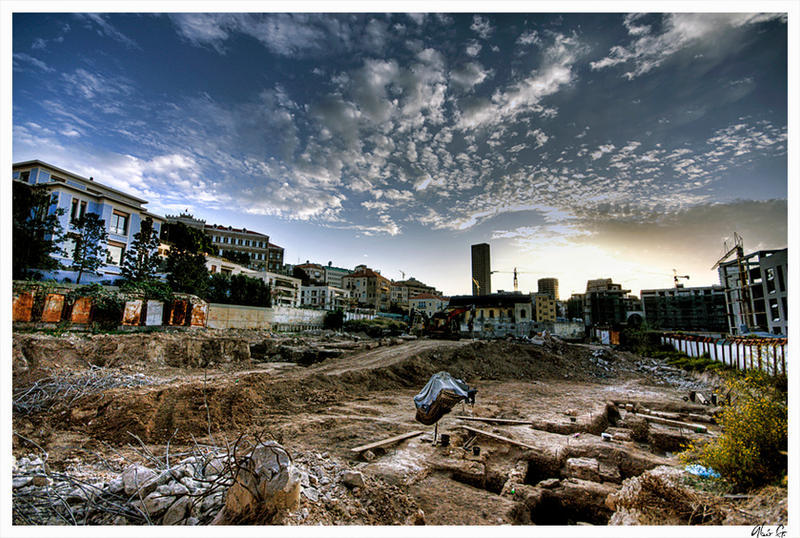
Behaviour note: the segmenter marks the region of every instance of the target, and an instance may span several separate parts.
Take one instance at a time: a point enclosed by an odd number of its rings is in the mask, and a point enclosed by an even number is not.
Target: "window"
[[[51,205],[55,205],[57,206],[59,202],[59,193],[57,192],[53,192],[51,195]]]
[[[245,241],[245,246],[250,246],[250,240],[248,239],[246,240]]]
[[[70,237],[65,240],[62,248],[64,257],[68,259],[73,259],[74,252],[75,248],[75,240]]]
[[[118,211],[114,210],[111,217],[110,232],[119,235],[127,235],[127,230],[129,215]]]
[[[109,242],[107,250],[108,250],[108,262],[110,265],[121,266],[124,253],[124,245],[120,243]]]
[[[228,242],[228,237],[223,237],[223,241],[221,241],[225,244],[229,243]]]
[[[779,311],[778,302],[774,297],[769,300],[769,306],[770,316],[773,322],[780,321],[780,315]]]
[[[524,317],[525,319],[527,314],[525,309],[521,309],[523,310],[520,310],[520,317],[524,319]]]
[[[31,171],[24,171],[20,173],[19,178],[20,180],[25,182],[29,182],[30,172]]]
[[[786,288],[784,278],[784,274],[782,266],[779,265],[776,267],[778,276],[779,289],[781,292],[785,292]]]
[[[775,282],[775,268],[767,268],[765,272],[766,279],[767,293],[771,294],[775,293],[776,289]]]
[[[217,269],[216,265],[213,265],[212,263],[211,270],[210,272],[213,274],[216,273],[216,269]]]

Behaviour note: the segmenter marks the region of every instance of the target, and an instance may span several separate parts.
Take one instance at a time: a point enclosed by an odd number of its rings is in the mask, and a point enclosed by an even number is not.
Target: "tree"
[[[237,263],[246,267],[250,264],[251,260],[250,255],[246,253],[229,250],[222,250],[222,257],[233,262]]]
[[[210,238],[201,231],[186,226],[182,223],[176,223],[165,226],[165,238],[171,244],[167,262],[167,281],[173,290],[197,295],[205,298],[208,291],[208,272],[204,252],[211,252],[211,245]]]
[[[158,254],[159,238],[151,218],[147,217],[141,224],[140,231],[135,234],[123,260],[122,275],[124,279],[130,282],[146,282],[154,279],[160,261]]]
[[[64,214],[64,210],[60,208],[50,212],[51,196],[46,189],[15,181],[12,188],[13,233],[12,240],[12,278],[19,279],[30,277],[34,269],[49,270],[61,268],[61,263],[51,255],[63,252],[58,246],[63,238],[63,230],[58,217]]]
[[[105,229],[105,221],[95,213],[86,213],[73,223],[74,232],[69,235],[74,242],[74,248],[71,269],[78,272],[76,283],[80,283],[83,272],[100,274],[97,269],[109,261],[106,243],[108,234]]]

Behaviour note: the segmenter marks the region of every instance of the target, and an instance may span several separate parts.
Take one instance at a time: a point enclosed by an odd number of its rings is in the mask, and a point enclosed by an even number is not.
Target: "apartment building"
[[[343,288],[343,277],[353,273],[353,271],[348,269],[332,266],[332,262],[330,260],[324,268],[324,282],[330,286],[339,288]]]
[[[240,264],[234,263],[222,257],[206,254],[206,267],[210,274],[218,274],[236,275],[243,274],[247,276],[253,276],[258,272]]]
[[[304,271],[309,278],[311,282],[318,283],[325,283],[325,268],[321,265],[316,263],[312,263],[307,259],[306,262],[302,264],[298,264],[294,266]]]
[[[417,312],[425,312],[426,315],[430,316],[445,309],[449,302],[449,298],[442,297],[438,295],[429,293],[423,293],[409,297],[408,302],[409,308]]]
[[[390,306],[390,297],[391,281],[373,270],[364,265],[358,265],[352,274],[347,275],[342,278],[343,288],[349,291],[351,298],[356,305],[360,307],[371,308],[381,311],[387,311]]]
[[[299,307],[301,303],[301,280],[287,275],[265,271],[261,271],[247,275],[256,278],[261,278],[271,287],[272,301],[272,306],[280,306]]]
[[[659,329],[712,332],[728,332],[725,294],[723,286],[707,286],[705,287],[681,287],[641,290],[640,294],[646,321],[651,327]]]
[[[788,248],[773,250],[762,250],[743,256],[741,260],[734,260],[720,264],[718,269],[721,283],[724,289],[726,301],[726,313],[728,329],[731,334],[740,335],[750,332],[767,332],[777,335],[787,335],[788,293],[787,283],[788,271]]]
[[[555,322],[557,317],[556,302],[553,296],[548,293],[536,293],[532,295],[532,302],[534,306],[534,319],[538,322]]]
[[[425,284],[412,277],[406,280],[392,282],[390,290],[391,298],[391,302],[403,306],[408,305],[411,297],[423,294],[440,295],[438,291],[433,287]]]
[[[105,247],[108,253],[107,263],[98,269],[100,274],[83,273],[82,282],[114,281],[121,277],[121,268],[126,251],[133,240],[133,236],[140,231],[142,221],[148,218],[152,219],[154,228],[159,234],[165,218],[147,211],[144,207],[147,201],[99,183],[91,177],[87,178],[39,160],[32,160],[12,164],[12,180],[26,183],[37,188],[46,188],[51,194],[50,212],[54,214],[59,208],[65,212],[58,218],[66,237],[59,246],[64,252],[53,256],[66,267],[71,263],[75,245],[73,223],[87,213],[94,213],[104,220],[108,237]],[[67,280],[76,281],[77,272],[65,269],[43,272],[44,279]]]
[[[269,236],[264,234],[243,228],[242,229],[214,224],[204,226],[204,231],[211,239],[214,252],[221,256],[225,250],[247,255],[250,259],[249,268],[259,271],[266,271],[269,266],[269,256],[270,250]]]
[[[345,309],[349,304],[350,294],[348,290],[327,285],[311,285],[301,287],[301,306],[319,309],[330,310]]]
[[[284,252],[284,248],[269,242],[268,247],[267,270],[271,272],[280,272],[283,270]]]

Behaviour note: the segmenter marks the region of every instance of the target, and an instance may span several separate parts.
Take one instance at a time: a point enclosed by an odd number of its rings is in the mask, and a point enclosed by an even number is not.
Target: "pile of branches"
[[[78,473],[54,472],[47,463],[48,453],[34,442],[14,432],[20,438],[38,450],[33,464],[16,465],[13,472],[12,512],[14,524],[37,525],[159,525],[163,514],[148,514],[142,491],[138,490],[129,495],[125,493],[119,477],[108,482],[76,477]],[[239,463],[252,448],[262,441],[257,433],[252,441],[243,434],[232,444],[225,441],[223,446],[200,444],[193,437],[193,445],[190,450],[171,454],[169,440],[163,457],[157,457],[136,435],[129,433],[138,442],[127,447],[135,454],[135,463],[107,444],[106,448],[117,454],[114,462],[97,453],[91,453],[105,470],[120,474],[131,465],[144,465],[155,472],[158,483],[163,485],[179,482],[181,477],[189,476],[196,486],[188,494],[180,495],[190,499],[190,508],[186,519],[193,517],[192,524],[205,525],[210,524],[224,504],[224,494],[234,482],[240,470]],[[186,475],[186,461],[193,461],[190,474]],[[213,472],[207,469],[209,462],[216,462]]]
[[[92,365],[88,371],[56,373],[38,380],[30,386],[18,389],[13,392],[13,409],[15,413],[28,414],[49,411],[57,404],[64,404],[68,407],[77,400],[85,396],[97,394],[109,389],[120,387],[133,387],[154,384],[158,380],[141,374],[126,374]]]

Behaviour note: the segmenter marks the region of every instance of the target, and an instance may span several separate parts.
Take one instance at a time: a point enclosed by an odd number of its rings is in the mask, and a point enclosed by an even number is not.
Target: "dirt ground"
[[[18,460],[45,452],[48,467],[61,473],[73,473],[104,483],[126,464],[142,460],[140,439],[149,455],[189,453],[196,446],[224,446],[246,434],[275,439],[286,448],[305,476],[300,506],[282,522],[289,525],[378,524],[478,525],[517,524],[607,524],[617,508],[611,500],[627,481],[661,465],[680,467],[675,453],[683,441],[707,439],[719,433],[712,408],[687,400],[690,389],[711,395],[715,380],[688,376],[650,360],[604,347],[549,341],[544,345],[507,341],[371,339],[319,334],[290,339],[256,331],[210,331],[205,334],[156,334],[99,336],[14,334],[14,397],[58,375],[117,377],[119,386],[56,399],[47,403],[14,408],[14,455]],[[413,398],[434,372],[447,371],[478,390],[475,405],[461,404],[440,420],[438,431],[450,436],[449,446],[433,445],[433,427],[415,423]],[[725,524],[755,524],[765,518],[785,523],[785,489],[765,491],[770,501],[712,499],[731,515]],[[652,423],[645,438],[635,439],[635,414],[660,412],[685,418],[691,413],[708,418],[706,433]],[[354,447],[415,430],[425,433],[364,456],[352,452]],[[365,477],[362,487],[344,487],[340,477],[344,470],[356,470]],[[492,423],[466,420],[458,416],[513,419],[531,424]],[[324,360],[305,366],[286,358],[308,357],[308,347]],[[474,437],[463,425],[513,440],[517,445],[481,434]],[[664,523],[673,523],[675,514],[664,516]]]

